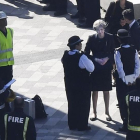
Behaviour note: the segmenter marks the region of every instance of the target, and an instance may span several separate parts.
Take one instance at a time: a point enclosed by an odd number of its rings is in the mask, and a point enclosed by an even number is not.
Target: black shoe
[[[92,121],[96,121],[97,119],[97,117],[93,117],[89,119]]]
[[[77,128],[68,128],[71,130],[77,130]]]
[[[79,23],[82,23],[86,21],[86,18],[82,16],[80,16],[78,20]]]
[[[108,121],[112,121],[112,118],[108,115],[107,114],[106,120]]]
[[[56,11],[54,14],[55,17],[61,16],[67,14],[67,11]]]
[[[88,25],[85,21],[85,23],[77,25],[77,27],[82,28],[92,28],[94,26],[90,25]]]
[[[121,126],[123,127],[119,127],[119,131],[123,132],[127,132],[127,127],[125,126]]]
[[[57,9],[55,7],[51,6],[44,6],[43,9],[43,11],[55,11]]]
[[[78,17],[80,16],[78,12],[74,15],[71,15],[71,18],[74,19],[80,18]]]
[[[92,127],[88,126],[85,128],[79,128],[78,131],[88,131],[92,129],[90,128]]]

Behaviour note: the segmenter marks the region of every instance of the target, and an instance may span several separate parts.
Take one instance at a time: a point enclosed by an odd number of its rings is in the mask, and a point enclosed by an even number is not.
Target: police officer
[[[82,44],[80,43],[84,40],[82,40],[77,36],[71,36],[73,37],[69,38],[68,45],[70,49],[69,51],[65,51],[65,52],[62,58],[62,61],[64,69],[64,73],[65,77],[64,77],[66,93],[68,102],[68,122],[69,128],[70,130],[74,130],[78,129],[78,131],[90,130],[91,129],[89,125],[88,127],[88,121],[90,106],[90,96],[91,98],[90,85],[89,80],[90,72],[93,72],[94,68],[94,66],[91,60],[88,59],[86,55],[80,52],[82,48]]]
[[[13,112],[5,114],[4,117],[3,123],[2,126],[2,140],[36,140],[36,131],[33,119],[25,114],[23,111],[24,99],[22,97],[18,96],[17,95],[14,101],[14,106],[15,108]]]
[[[121,44],[121,46],[115,53],[115,62],[117,71],[116,76],[116,89],[119,106],[120,112],[121,117],[123,121],[123,126],[118,129],[121,131],[126,132],[127,130],[128,117],[127,108],[125,101],[125,97],[127,94],[129,92],[135,89],[135,87],[132,83],[128,83],[125,76],[134,75],[134,82],[136,79],[140,74],[140,64],[137,50],[134,49],[129,43],[130,37],[128,31],[124,29],[120,29],[119,31],[118,29],[117,35]]]
[[[136,89],[128,93],[128,95],[126,97],[126,102],[128,109],[128,130],[126,138],[126,140],[139,140],[140,138],[140,78],[137,78],[136,81]]]

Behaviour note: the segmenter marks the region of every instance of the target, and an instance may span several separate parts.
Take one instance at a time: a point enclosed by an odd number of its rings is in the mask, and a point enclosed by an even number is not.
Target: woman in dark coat
[[[90,36],[87,42],[85,49],[85,53],[88,55],[89,55],[91,50],[93,57],[92,59],[95,66],[95,70],[91,75],[91,91],[93,91],[92,95],[93,105],[93,113],[94,115],[92,119],[91,117],[91,121],[93,121],[97,119],[97,111],[96,111],[98,95],[98,91],[103,91],[105,104],[105,114],[108,116],[106,117],[107,121],[110,121],[111,119],[109,112],[109,91],[112,90],[111,79],[111,73],[114,57],[114,43],[113,36],[110,34],[104,32],[106,24],[105,23],[103,20],[97,20],[96,22],[95,20],[93,27],[97,33]]]
[[[105,21],[107,22],[108,26],[106,29],[106,32],[108,32],[114,35],[115,42],[115,46],[117,49],[120,45],[117,39],[116,35],[118,30],[120,29],[124,29],[128,30],[129,29],[129,25],[125,23],[125,19],[124,21],[123,16],[122,14],[123,10],[127,9],[131,9],[134,10],[133,5],[134,4],[126,0],[119,0],[115,2],[111,2],[107,10],[105,17]]]
[[[128,29],[128,25],[126,24],[125,23],[125,19],[124,21],[123,16],[122,14],[123,10],[127,9],[131,9],[134,10],[133,5],[134,4],[126,0],[119,0],[115,2],[111,2],[107,10],[105,17],[105,21],[112,26],[110,31],[109,32],[109,33],[116,34],[118,30],[124,28],[124,29]]]

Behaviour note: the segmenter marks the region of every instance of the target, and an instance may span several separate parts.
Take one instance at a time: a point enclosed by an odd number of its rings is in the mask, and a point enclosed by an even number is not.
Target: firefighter
[[[14,111],[10,113],[5,114],[3,120],[2,127],[2,131],[1,140],[36,140],[36,131],[34,123],[33,118],[32,118],[28,116],[23,112],[24,100],[22,97],[18,96],[17,95],[14,101]]]
[[[126,102],[128,109],[128,130],[126,138],[126,140],[139,140],[140,138],[140,78],[137,78],[136,81],[136,89],[128,93],[128,95],[126,97]]]

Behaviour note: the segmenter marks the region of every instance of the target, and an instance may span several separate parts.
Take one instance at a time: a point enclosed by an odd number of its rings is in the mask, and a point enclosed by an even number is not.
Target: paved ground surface
[[[63,79],[63,70],[61,62],[61,58],[65,49],[67,49],[67,41],[70,36],[74,35],[78,35],[84,40],[83,45],[83,49],[89,35],[94,32],[91,30],[80,29],[76,28],[77,20],[71,20],[69,14],[76,13],[75,0],[69,1],[68,15],[59,18],[53,17],[53,12],[43,12],[42,9],[43,4],[39,4],[37,1],[31,0],[23,1],[25,0],[19,0],[14,2],[10,1],[0,0],[0,10],[3,10],[7,13],[9,26],[14,29],[14,54],[15,58],[14,73],[14,77],[17,81],[13,84],[12,88],[18,93],[26,97],[31,98],[35,96],[33,95],[39,94],[43,100],[45,107],[46,112],[49,114],[47,119],[35,121],[37,132],[37,139],[40,140],[125,140],[125,135],[118,132],[118,128],[122,123],[120,118],[119,111],[116,107],[117,100],[116,99],[115,88],[110,93],[110,113],[113,119],[113,122],[106,122],[104,112],[104,103],[102,93],[99,93],[98,106],[98,117],[99,119],[95,122],[91,122],[89,119],[89,124],[92,128],[92,130],[88,132],[69,131],[67,124],[67,103],[64,86]],[[107,8],[107,4],[102,1],[102,4]],[[92,103],[91,105],[90,117],[92,115]]]

